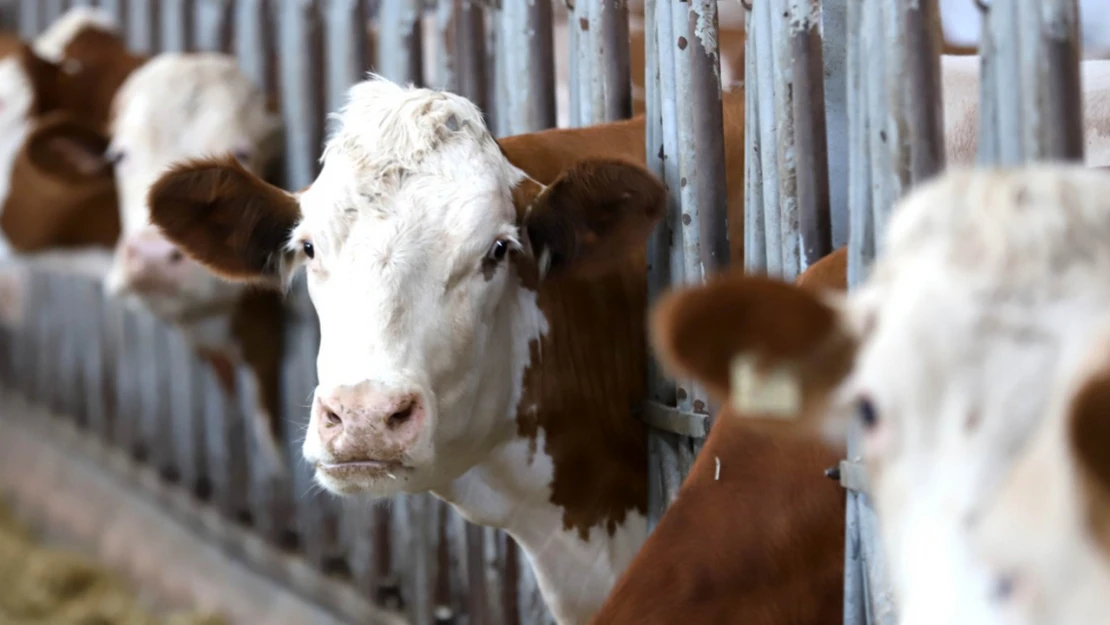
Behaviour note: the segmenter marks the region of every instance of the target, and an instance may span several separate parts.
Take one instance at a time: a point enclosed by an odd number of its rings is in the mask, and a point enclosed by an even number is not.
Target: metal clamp
[[[832,478],[837,479],[843,488],[867,495],[870,495],[870,486],[865,467],[860,461],[846,460],[841,461],[835,469],[836,473],[835,477],[828,472],[825,474]]]
[[[640,419],[653,428],[685,436],[699,438],[704,437],[708,434],[710,414],[702,412],[695,412],[682,410],[676,407],[666,405],[653,401],[646,401],[637,415]]]

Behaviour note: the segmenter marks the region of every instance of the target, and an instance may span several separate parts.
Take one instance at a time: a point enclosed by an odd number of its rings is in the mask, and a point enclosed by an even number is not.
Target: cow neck
[[[561,623],[584,623],[602,604],[609,590],[646,537],[647,465],[646,428],[632,414],[646,396],[646,354],[645,314],[646,298],[645,257],[641,251],[606,276],[581,277],[570,274],[534,284],[532,310],[547,332],[515,332],[516,340],[529,342],[513,353],[528,354],[512,432],[482,462],[437,495],[450,502],[470,521],[506,530],[525,549],[546,602]],[[529,196],[581,158],[618,158],[634,162],[644,162],[643,118],[588,129],[554,130],[501,140],[502,149],[509,161],[531,178],[513,191],[521,211]],[[514,314],[527,320],[530,311],[519,309]]]

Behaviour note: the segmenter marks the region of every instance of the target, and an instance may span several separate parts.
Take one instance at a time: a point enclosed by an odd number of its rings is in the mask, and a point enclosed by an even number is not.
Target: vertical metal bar
[[[33,38],[42,30],[39,17],[37,0],[21,0],[20,4],[19,19],[19,31],[22,38],[29,40]]]
[[[776,118],[775,122],[776,140],[774,154],[779,188],[778,192],[779,202],[778,208],[781,266],[780,277],[792,281],[799,273],[800,246],[798,232],[797,163],[794,143],[795,137],[793,110],[794,79],[790,69],[792,65],[792,41],[789,35],[789,0],[769,0],[769,15],[774,71],[773,78],[775,82],[773,99]]]
[[[272,34],[271,16],[268,11],[269,4],[268,0],[237,0],[235,7],[236,34],[234,52],[244,73],[257,85],[267,93],[272,94],[276,86],[272,76],[275,49]]]
[[[168,338],[168,368],[171,373],[168,398],[170,403],[169,417],[176,463],[182,484],[196,492],[200,476],[203,472],[197,456],[203,447],[203,439],[198,440],[194,433],[195,429],[203,427],[203,414],[196,403],[194,394],[195,382],[194,356],[180,333],[174,332]]]
[[[231,0],[193,0],[193,21],[195,34],[192,40],[192,48],[203,51],[218,51],[225,52],[230,49],[231,29],[233,15],[232,11]]]
[[[280,31],[282,108],[286,122],[286,142],[287,184],[289,188],[298,189],[307,186],[317,173],[319,155],[322,143],[324,114],[323,99],[322,45],[319,20],[314,0],[281,0]]]
[[[780,112],[776,111],[777,65],[772,28],[774,7],[768,2],[753,3],[752,18],[754,29],[749,34],[755,54],[755,79],[759,97],[757,101],[760,138],[760,162],[764,218],[765,247],[767,260],[766,270],[768,275],[778,277],[784,276],[783,260],[784,256],[782,230],[779,175],[777,166],[778,118]]]
[[[153,19],[153,0],[130,0],[128,8],[128,30],[132,35],[132,47],[134,51],[146,54],[153,54],[157,48],[155,40],[159,32],[159,24]]]
[[[824,68],[822,44],[820,33],[821,6],[819,0],[791,0],[791,14],[790,33],[792,50],[793,96],[793,111],[795,134],[794,148],[797,176],[797,200],[800,261],[799,271],[803,271],[812,264],[832,251],[831,212],[829,197],[828,149],[826,141],[825,93],[823,75]]]
[[[993,96],[998,79],[997,74],[998,70],[997,63],[998,55],[993,20],[989,20],[984,17],[981,21],[981,29],[979,51],[980,63],[979,110],[978,143],[976,161],[980,166],[1000,161],[999,135],[1000,137],[998,102]]]
[[[466,575],[469,588],[467,603],[467,611],[471,623],[492,623],[492,618],[490,606],[488,600],[488,587],[485,569],[485,535],[482,527],[467,523],[465,527]]]
[[[599,0],[591,14],[591,34],[590,43],[593,51],[595,67],[593,73],[593,103],[594,123],[630,118],[632,114],[632,95],[629,48],[630,42],[628,6],[625,0]]]
[[[382,0],[379,17],[377,60],[377,69],[381,75],[395,82],[424,85],[422,50],[421,40],[422,36],[421,14],[422,4],[419,0]]]
[[[161,18],[162,22],[161,39],[163,50],[170,52],[183,52],[192,49],[192,43],[194,39],[194,14],[191,8],[191,0],[163,0],[161,6]]]
[[[552,12],[551,2],[503,2],[497,16],[499,49],[504,58],[497,79],[501,84],[498,91],[505,94],[505,108],[500,111],[503,135],[513,135],[540,130],[555,126],[555,99]]]
[[[908,92],[913,94],[908,100],[908,124],[911,149],[911,178],[915,186],[942,171],[945,163],[943,104],[939,54],[942,46],[939,9],[936,0],[918,0],[903,4],[906,27],[906,66],[901,70],[908,74]]]
[[[488,87],[485,60],[485,12],[483,6],[476,0],[440,0],[444,3],[450,2],[454,5],[455,39],[456,45],[452,54],[456,79],[451,89],[475,103],[483,110],[487,110]]]
[[[848,29],[847,0],[821,0],[824,75],[825,83],[824,96],[828,156],[827,161],[830,212],[831,246],[836,249],[848,244],[848,208],[849,152],[847,94],[847,37]]]
[[[330,0],[327,4],[327,65],[328,102],[326,107],[328,111],[339,111],[346,101],[347,91],[351,85],[362,80],[369,65],[368,48],[367,23],[364,2],[357,0]]]
[[[762,134],[759,115],[760,85],[757,77],[758,73],[756,46],[757,32],[752,10],[745,13],[746,48],[745,59],[745,213],[744,267],[747,272],[755,274],[766,274],[768,270],[768,260],[763,191],[762,160]]]
[[[1040,43],[1043,48],[1043,54],[1039,54],[1041,74],[1040,88],[1044,110],[1043,121],[1047,135],[1044,157],[1049,158],[1082,162],[1084,158],[1084,137],[1083,94],[1081,89],[1079,14],[1076,0],[1044,0],[1040,4],[1041,32]]]
[[[591,0],[575,0],[568,28],[575,33],[571,41],[571,53],[574,57],[571,67],[571,82],[576,86],[571,92],[572,99],[577,94],[577,107],[572,105],[571,126],[582,126],[590,124],[598,116],[593,112],[592,85],[597,60],[593,55],[593,38],[595,34],[592,29],[595,22],[591,15],[596,8]]]
[[[994,44],[993,69],[994,85],[983,84],[981,99],[992,98],[994,93],[1010,92],[1011,96],[1007,98],[998,98],[995,104],[997,115],[997,132],[996,139],[998,163],[1004,165],[1017,165],[1024,161],[1025,148],[1024,144],[1022,95],[1028,87],[1023,82],[1020,56],[1018,1],[993,3],[985,18],[991,29],[991,38]]]
[[[692,152],[683,152],[681,156],[684,163],[691,157],[693,167],[687,167],[687,183],[694,188],[697,216],[690,225],[686,225],[685,214],[693,215],[693,210],[684,204],[683,232],[686,239],[688,232],[701,240],[698,261],[702,267],[703,275],[727,268],[730,263],[730,253],[727,224],[728,216],[720,64],[718,23],[716,3],[709,0],[693,0],[687,13],[688,52],[689,62],[686,69],[689,74],[690,98],[680,100],[680,108],[692,109],[690,113],[692,124],[690,131]]]

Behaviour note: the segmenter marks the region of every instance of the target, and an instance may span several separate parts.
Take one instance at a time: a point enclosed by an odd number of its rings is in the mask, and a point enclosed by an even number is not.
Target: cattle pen
[[[348,88],[371,70],[393,80],[454,91],[478,103],[498,138],[555,127],[562,103],[571,127],[631,118],[638,97],[646,113],[646,164],[668,187],[666,216],[648,244],[649,299],[673,285],[696,283],[731,265],[789,280],[837,248],[848,247],[848,283],[860,283],[876,253],[888,212],[899,197],[946,166],[937,0],[750,0],[553,0],[26,0],[0,3],[2,24],[30,40],[75,4],[96,4],[116,16],[130,48],[147,54],[175,50],[215,50],[232,54],[280,108],[285,125],[283,187],[298,190],[313,182],[327,130],[327,114],[342,108]],[[245,416],[253,411],[250,376],[237,372],[238,402],[226,402],[214,374],[190,351],[177,331],[106,296],[99,280],[30,259],[23,265],[26,290],[0,307],[18,308],[19,323],[0,332],[0,488],[22,513],[74,536],[120,567],[174,596],[241,594],[240,614],[265,607],[275,588],[288,593],[281,610],[340,623],[553,624],[525,555],[504,532],[472,525],[431,494],[398,496],[385,505],[359,505],[335,499],[313,484],[311,469],[298,461],[307,408],[314,387],[319,328],[302,276],[287,295],[281,403],[290,475],[263,475]],[[1083,159],[1077,0],[976,0],[983,13],[979,163]],[[677,492],[710,427],[715,409],[703,388],[652,368],[643,409],[633,416],[649,424],[649,522],[657,521]],[[855,437],[845,460],[829,474],[841,481],[848,499],[844,624],[892,624],[897,621]],[[727,3],[746,30],[744,224],[728,224],[718,23]],[[643,94],[634,89],[629,16],[643,20]],[[199,558],[212,552],[188,582],[159,570]],[[231,573],[205,563],[214,558],[235,563]]]

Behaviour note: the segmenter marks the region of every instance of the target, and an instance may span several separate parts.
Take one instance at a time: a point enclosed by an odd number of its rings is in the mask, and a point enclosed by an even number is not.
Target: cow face
[[[116,97],[107,159],[113,164],[120,201],[122,233],[113,267],[106,281],[109,291],[144,305],[170,321],[231,306],[241,289],[217,278],[182,253],[150,225],[147,193],[160,174],[175,163],[202,156],[231,155],[250,171],[258,171],[276,154],[280,133],[279,120],[266,109],[265,98],[240,71],[232,57],[218,54],[165,54],[151,60],[129,77]]]
[[[310,188],[294,196],[262,183],[234,162],[200,162],[177,168],[162,179],[150,194],[154,220],[172,240],[218,272],[237,279],[281,283],[297,265],[306,267],[308,288],[320,320],[321,342],[317,362],[318,379],[303,452],[321,483],[331,491],[387,494],[441,488],[487,457],[494,446],[516,435],[515,415],[531,345],[549,326],[536,301],[540,281],[603,270],[615,259],[625,260],[642,244],[662,210],[663,188],[646,170],[619,162],[583,160],[543,190],[505,159],[474,105],[458,96],[373,79],[355,86],[324,152],[322,171]]]
[[[769,424],[815,426],[841,438],[849,426],[862,431],[862,451],[902,625],[1101,623],[1110,608],[1110,408],[1110,319],[1106,278],[1110,273],[1110,176],[1089,170],[1044,167],[1013,171],[953,172],[911,194],[892,217],[884,249],[867,282],[844,299],[750,276],[731,276],[668,297],[655,314],[656,343],[673,369],[698,379],[742,414],[768,417]]]

